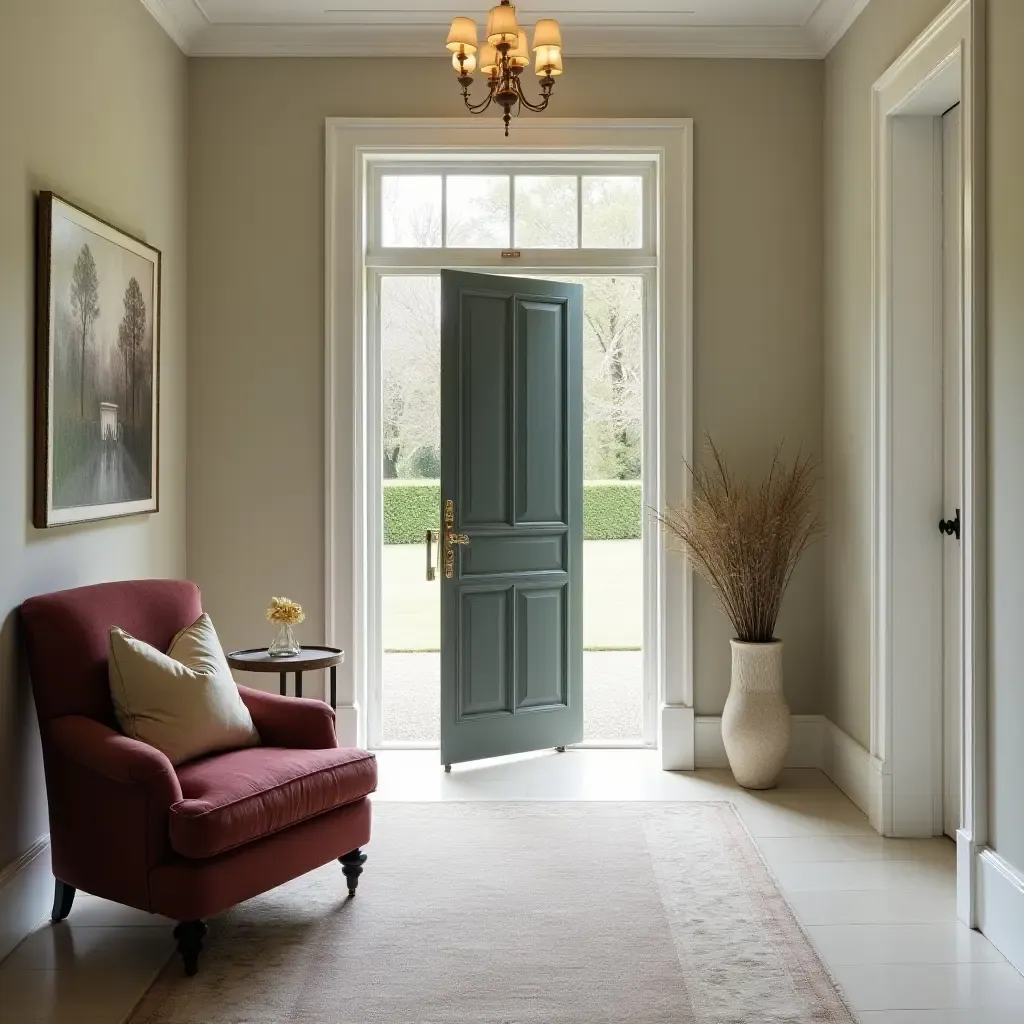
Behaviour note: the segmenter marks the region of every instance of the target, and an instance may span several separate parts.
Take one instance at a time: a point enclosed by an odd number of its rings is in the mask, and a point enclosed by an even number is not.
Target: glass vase
[[[300,652],[300,645],[290,624],[281,624],[273,641],[268,650],[269,657],[288,657],[296,655]]]

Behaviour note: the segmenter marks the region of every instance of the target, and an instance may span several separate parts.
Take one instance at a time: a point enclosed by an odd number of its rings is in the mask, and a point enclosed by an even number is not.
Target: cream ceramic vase
[[[722,735],[730,766],[738,783],[746,789],[766,789],[774,786],[783,767],[790,740],[790,712],[784,696],[782,668],[782,642],[749,643],[732,640],[732,671],[731,686],[722,716]]]

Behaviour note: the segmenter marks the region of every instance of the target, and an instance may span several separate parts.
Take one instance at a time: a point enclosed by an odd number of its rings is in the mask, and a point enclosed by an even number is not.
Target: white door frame
[[[683,462],[693,460],[692,295],[692,123],[690,119],[615,120],[542,118],[517,121],[511,143],[492,122],[465,117],[448,119],[388,119],[332,118],[327,119],[325,200],[325,631],[328,642],[346,647],[348,655],[338,677],[338,733],[342,743],[366,742],[368,678],[376,660],[370,650],[381,630],[374,617],[379,601],[371,559],[379,544],[380,525],[368,511],[380,461],[374,461],[370,416],[373,366],[365,346],[370,335],[366,304],[367,211],[365,177],[374,154],[451,152],[454,158],[466,153],[515,152],[515,148],[598,156],[619,153],[651,153],[658,161],[658,292],[654,376],[658,385],[645,394],[646,416],[653,416],[657,485],[646,498],[654,506],[686,500],[690,486]],[[646,607],[653,610],[653,630],[645,629],[645,659],[655,666],[661,710],[659,742],[664,768],[693,768],[692,573],[679,560],[667,558],[662,535],[653,530],[646,572]],[[666,288],[666,268],[670,268],[671,282]]]
[[[957,834],[959,916],[975,923],[975,857],[987,840],[986,618],[986,473],[984,225],[983,0],[954,0],[875,84],[872,93],[873,286],[872,553],[871,752],[878,761],[882,778],[881,830],[885,835],[926,836],[942,834],[941,631],[941,543],[937,520],[953,513],[941,507],[941,164],[941,113],[958,100],[961,104],[962,272],[961,432],[962,448],[962,768],[961,825]]]

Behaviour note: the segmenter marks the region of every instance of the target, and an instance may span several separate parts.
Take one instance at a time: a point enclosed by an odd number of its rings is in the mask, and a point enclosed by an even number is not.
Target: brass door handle
[[[444,553],[445,577],[451,580],[454,576],[454,563],[455,559],[454,550],[454,545],[470,545],[470,538],[465,534],[454,531],[455,514],[454,503],[451,499],[446,499],[444,507],[444,539],[443,543]]]

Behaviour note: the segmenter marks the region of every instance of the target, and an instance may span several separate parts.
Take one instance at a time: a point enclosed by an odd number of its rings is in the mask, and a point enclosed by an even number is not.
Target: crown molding
[[[825,57],[842,37],[860,14],[869,4],[870,0],[821,0],[803,28],[815,41],[820,57]]]
[[[193,56],[277,56],[400,57],[433,57],[424,48],[425,32],[443,40],[448,25],[403,27],[375,25],[315,26],[211,26],[193,39],[189,52]],[[571,29],[572,46],[570,59],[593,57],[646,58],[695,57],[812,59],[821,56],[802,29],[782,29],[662,27],[596,28],[578,24]],[[443,49],[438,48],[438,58],[444,58]]]
[[[405,25],[381,11],[373,23],[277,24],[216,23],[207,17],[199,0],[141,0],[144,6],[187,55],[198,57],[231,56],[235,57],[320,56],[430,57],[424,50],[424,37],[429,34],[443,38],[448,23]],[[804,26],[781,27],[608,24],[603,25],[565,24],[572,37],[570,57],[821,59],[830,50],[870,0],[821,0]]]
[[[194,0],[140,0],[143,5],[158,23],[186,55],[192,55],[195,42],[207,28],[212,27],[201,8]]]

